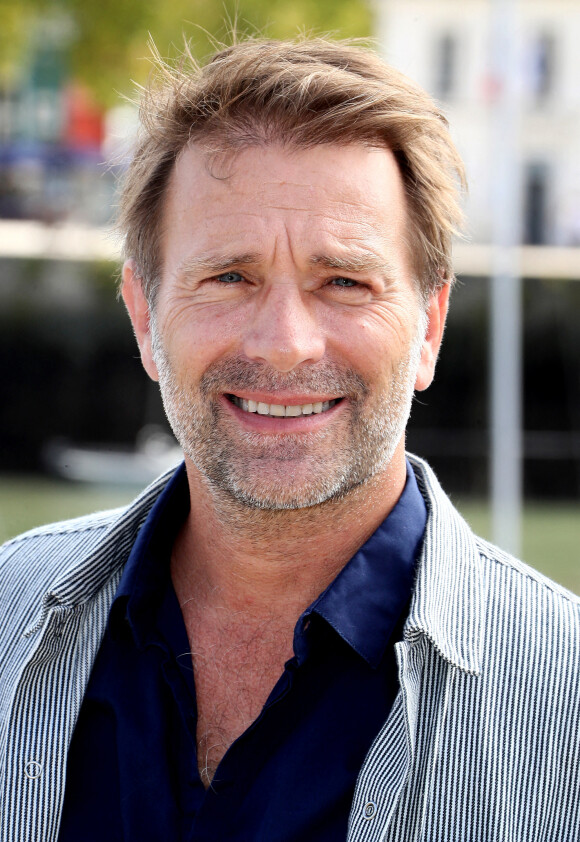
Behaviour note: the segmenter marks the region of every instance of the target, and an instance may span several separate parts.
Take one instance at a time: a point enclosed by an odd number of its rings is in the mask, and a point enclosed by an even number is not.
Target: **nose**
[[[280,283],[263,292],[256,304],[253,316],[248,323],[244,339],[244,353],[250,359],[266,363],[280,372],[289,372],[301,364],[318,362],[325,354],[325,341],[316,318],[313,305],[307,301],[308,293],[304,293],[291,283]]]

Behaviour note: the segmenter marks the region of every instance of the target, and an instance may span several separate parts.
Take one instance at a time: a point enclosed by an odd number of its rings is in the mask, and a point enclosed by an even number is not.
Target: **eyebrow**
[[[395,267],[384,257],[379,257],[371,253],[358,255],[354,254],[344,257],[325,255],[317,255],[310,258],[309,263],[313,266],[321,266],[328,269],[332,269],[349,273],[356,273],[374,271],[378,271],[392,277],[395,273]]]
[[[257,253],[247,253],[235,255],[203,255],[196,257],[191,256],[182,261],[177,268],[177,275],[216,275],[221,273],[235,265],[240,266],[260,263],[261,258]]]

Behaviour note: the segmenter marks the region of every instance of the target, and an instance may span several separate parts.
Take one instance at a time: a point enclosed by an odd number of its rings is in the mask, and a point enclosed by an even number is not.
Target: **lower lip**
[[[346,401],[344,398],[325,412],[315,413],[310,415],[278,417],[247,412],[238,407],[223,395],[219,398],[222,406],[239,421],[248,430],[266,434],[301,433],[308,433],[322,428],[338,414]]]

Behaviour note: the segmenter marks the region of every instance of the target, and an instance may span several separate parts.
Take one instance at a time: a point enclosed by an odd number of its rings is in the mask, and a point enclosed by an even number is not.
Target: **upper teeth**
[[[287,405],[269,404],[252,400],[248,400],[232,395],[231,399],[235,405],[247,412],[278,417],[296,417],[302,415],[307,415],[320,413],[326,411],[336,404],[338,400],[333,400],[306,404],[302,405]]]

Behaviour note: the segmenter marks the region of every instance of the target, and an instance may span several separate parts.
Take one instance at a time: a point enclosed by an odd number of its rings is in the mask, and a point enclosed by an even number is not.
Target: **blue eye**
[[[358,282],[352,279],[340,277],[332,279],[331,283],[336,286],[346,288],[358,286]]]
[[[235,272],[227,272],[217,276],[215,279],[225,284],[231,284],[238,283],[244,279],[239,273]]]

